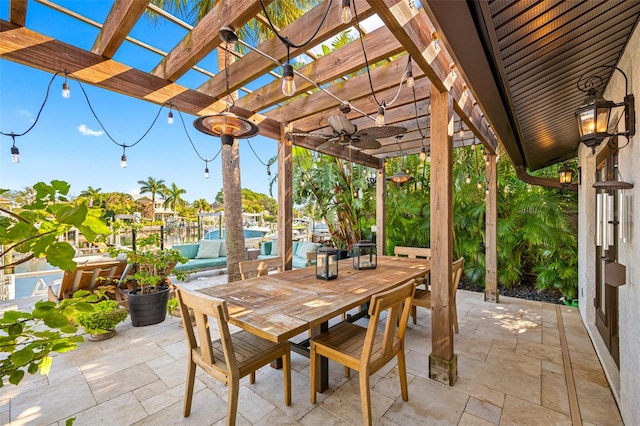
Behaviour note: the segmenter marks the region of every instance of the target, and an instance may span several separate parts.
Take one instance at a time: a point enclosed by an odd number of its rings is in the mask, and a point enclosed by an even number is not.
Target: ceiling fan
[[[332,134],[312,133],[300,133],[292,132],[289,136],[301,136],[325,140],[326,142],[316,148],[320,150],[330,147],[334,143],[360,149],[377,149],[382,146],[377,139],[391,137],[404,133],[407,129],[403,127],[391,126],[372,127],[360,129],[345,116],[350,110],[350,105],[347,103],[340,106],[341,114],[332,115],[328,117],[328,122],[332,130]]]

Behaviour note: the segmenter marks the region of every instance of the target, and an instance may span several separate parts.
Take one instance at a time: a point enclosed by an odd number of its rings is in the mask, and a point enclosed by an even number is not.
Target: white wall
[[[619,405],[624,423],[630,425],[640,425],[640,141],[638,124],[636,124],[636,135],[631,137],[628,145],[620,150],[618,158],[620,179],[634,184],[634,188],[620,193],[630,197],[631,220],[630,227],[630,239],[626,242],[618,240],[618,262],[626,266],[626,284],[619,287],[620,367],[619,372],[608,353],[595,327],[595,309],[592,302],[595,296],[595,270],[593,262],[595,251],[593,242],[595,230],[595,191],[592,187],[595,169],[595,156],[591,154],[591,150],[581,145],[579,151],[579,162],[582,168],[582,184],[579,191],[579,279],[580,311],[598,353]],[[629,93],[635,94],[636,122],[640,119],[638,112],[640,108],[640,26],[636,26],[635,30],[617,66],[625,73],[628,79]],[[614,71],[611,81],[604,94],[605,98],[620,103],[625,95],[624,79],[618,71]],[[626,141],[623,137],[619,139],[619,147],[623,146]],[[624,126],[624,120],[620,121],[620,131]]]

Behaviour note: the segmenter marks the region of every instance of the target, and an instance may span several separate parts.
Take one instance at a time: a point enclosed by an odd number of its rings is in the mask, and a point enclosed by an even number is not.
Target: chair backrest
[[[225,365],[228,372],[238,368],[228,325],[229,314],[225,300],[198,293],[176,286],[176,293],[187,339],[188,346],[190,353],[197,353],[204,363],[210,366],[215,365],[218,358],[218,369]],[[209,316],[217,321],[223,353],[215,353],[212,343],[209,322]],[[194,324],[189,309],[193,311]],[[196,329],[198,336],[196,340]]]
[[[57,296],[58,300],[72,297],[73,293],[78,290],[94,290],[101,286],[111,284],[114,279],[121,278],[117,271],[123,271],[126,266],[126,261],[122,260],[107,261],[94,263],[78,264],[75,271],[65,271],[62,278],[60,288]]]
[[[311,266],[315,264],[314,262],[317,260],[317,252],[315,251],[309,251],[311,252],[306,252],[307,266]]]
[[[242,279],[246,279],[266,275],[272,270],[276,270],[278,272],[282,272],[284,267],[283,257],[281,257],[262,259],[239,262],[239,266]]]
[[[415,259],[416,258],[420,258],[431,259],[431,248],[411,247],[399,246],[395,246],[394,251],[394,255],[397,257],[406,257]]]
[[[369,315],[370,315],[369,324],[365,340],[361,362],[374,363],[378,366],[385,364],[397,354],[398,350],[402,349],[402,343],[406,331],[408,319],[411,311],[411,305],[417,283],[413,279],[391,290],[373,295],[370,302]],[[381,343],[376,342],[376,336],[381,313],[387,311],[385,322],[383,338]],[[374,351],[374,343],[377,352],[376,359],[371,358]],[[373,367],[373,371],[378,369]]]
[[[460,257],[459,259],[452,263],[452,269],[451,293],[450,296],[453,304],[455,305],[456,301],[456,295],[459,282],[461,278],[462,273],[464,264],[464,258]]]

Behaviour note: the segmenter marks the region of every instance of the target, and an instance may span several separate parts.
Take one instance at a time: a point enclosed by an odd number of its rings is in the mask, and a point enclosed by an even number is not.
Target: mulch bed
[[[535,280],[522,279],[523,281],[516,285],[509,288],[505,288],[499,284],[499,289],[500,295],[530,300],[538,301],[555,304],[564,304],[560,299],[562,295],[560,291],[554,289],[542,290],[536,289]],[[478,292],[484,292],[484,287],[477,285],[471,285],[466,279],[461,279],[458,288],[460,289]]]

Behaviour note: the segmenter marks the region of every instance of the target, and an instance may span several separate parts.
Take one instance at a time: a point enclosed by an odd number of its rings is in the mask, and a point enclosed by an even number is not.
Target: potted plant
[[[110,299],[106,299],[90,305],[92,309],[84,311],[79,310],[74,314],[73,319],[75,323],[82,327],[86,332],[90,334],[89,340],[94,341],[104,340],[115,336],[115,326],[126,319],[128,312],[120,306],[118,302]]]
[[[155,233],[137,240],[137,246],[135,250],[125,251],[128,262],[133,268],[133,273],[125,278],[126,282],[121,284],[126,284],[129,290],[124,292],[127,296],[132,323],[134,327],[156,324],[163,321],[166,317],[166,309],[170,288],[169,274],[174,273],[175,265],[179,262],[184,262],[188,260],[176,249],[164,249],[160,243],[160,236]],[[175,271],[176,278],[180,280],[184,279],[185,273]],[[114,256],[124,251],[111,248],[110,254]]]

